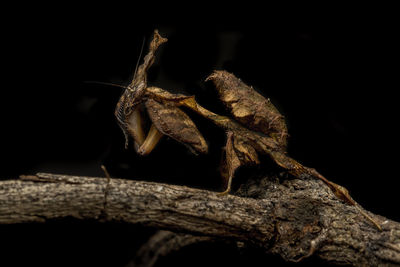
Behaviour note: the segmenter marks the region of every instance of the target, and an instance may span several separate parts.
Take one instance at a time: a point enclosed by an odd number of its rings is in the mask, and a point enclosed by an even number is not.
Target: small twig
[[[213,240],[213,238],[205,236],[195,236],[188,234],[178,234],[173,232],[161,230],[152,236],[138,251],[134,260],[129,263],[126,267],[152,267],[157,262],[160,257],[166,256],[175,251],[177,251],[182,248],[196,243],[205,242]]]

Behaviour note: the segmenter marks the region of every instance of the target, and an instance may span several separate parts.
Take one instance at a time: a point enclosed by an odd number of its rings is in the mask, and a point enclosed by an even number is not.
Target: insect
[[[142,97],[147,86],[147,72],[154,62],[155,56],[155,52],[159,46],[166,42],[167,38],[162,38],[156,31],[149,47],[149,53],[145,56],[143,64],[136,66],[132,82],[125,88],[125,90],[116,106],[115,113],[118,123],[124,133],[125,139],[125,148],[127,148],[129,141],[129,135],[133,137],[136,151],[137,151],[144,142],[145,138],[143,130],[143,123],[140,114],[140,105],[142,102]]]
[[[125,148],[129,143],[129,136],[133,138],[135,150],[142,155],[147,155],[153,150],[163,135],[166,135],[184,144],[191,150],[196,153],[207,153],[208,149],[207,143],[189,116],[172,103],[187,98],[186,96],[167,94],[166,92],[154,90],[148,90],[147,83],[147,72],[155,60],[155,53],[159,46],[168,41],[166,38],[161,37],[156,29],[150,45],[148,54],[145,56],[144,61],[136,70],[132,81],[125,89],[115,109],[115,115],[120,126],[125,136]],[[148,135],[144,134],[142,114],[146,110],[152,122]]]
[[[133,138],[135,151],[142,155],[148,155],[154,148],[162,137],[166,135],[185,145],[194,153],[208,153],[208,146],[204,138],[194,123],[180,107],[185,107],[199,114],[224,130],[226,134],[226,142],[221,175],[226,185],[225,190],[218,195],[225,195],[230,192],[233,178],[237,169],[244,165],[256,165],[260,163],[258,155],[268,155],[278,165],[294,176],[300,178],[311,177],[322,180],[338,198],[355,207],[380,230],[380,225],[363,211],[351,197],[346,188],[328,180],[314,169],[304,166],[294,159],[287,155],[286,149],[288,133],[285,119],[271,102],[232,74],[225,71],[215,71],[205,80],[213,82],[219,94],[221,100],[233,118],[219,115],[202,107],[196,100],[194,96],[188,96],[181,94],[173,94],[159,87],[147,87],[147,72],[155,60],[155,51],[168,40],[160,36],[156,29],[143,63],[136,70],[132,81],[125,89],[116,107],[115,116],[125,136],[125,147],[128,146],[129,137]],[[151,121],[151,126],[147,134],[144,133],[142,112],[147,112]]]

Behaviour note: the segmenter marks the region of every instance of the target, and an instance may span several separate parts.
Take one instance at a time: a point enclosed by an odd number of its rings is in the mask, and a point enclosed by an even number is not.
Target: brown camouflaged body
[[[153,123],[158,130],[162,133],[184,144],[194,152],[204,153],[208,153],[208,147],[206,142],[194,123],[189,117],[189,116],[173,104],[164,103],[156,101],[152,99],[148,99],[145,103],[146,108],[150,118]]]
[[[270,100],[265,98],[251,87],[247,85],[231,73],[224,71],[215,71],[206,79],[213,81],[218,91],[221,100],[236,120],[249,129],[263,133],[275,139],[281,146],[285,148],[287,144],[287,139],[288,133],[286,124],[284,118],[272,103]]]

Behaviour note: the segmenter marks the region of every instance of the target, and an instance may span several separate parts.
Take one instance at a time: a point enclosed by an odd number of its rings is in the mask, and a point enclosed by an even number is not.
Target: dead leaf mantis
[[[143,63],[138,68],[131,83],[127,86],[117,105],[115,112],[116,118],[124,133],[126,140],[125,146],[128,145],[129,135],[133,139],[136,152],[142,155],[147,155],[155,148],[162,136],[166,135],[185,145],[194,153],[208,153],[208,146],[204,138],[192,120],[181,108],[182,106],[188,108],[211,121],[226,132],[226,142],[222,176],[226,185],[226,189],[218,195],[228,194],[231,190],[232,180],[239,166],[260,164],[259,155],[268,155],[276,163],[292,175],[299,178],[312,177],[322,180],[338,198],[357,208],[365,217],[381,230],[381,226],[358,206],[345,188],[330,181],[320,174],[315,169],[304,166],[287,155],[286,150],[288,133],[285,119],[271,102],[232,74],[225,71],[215,71],[205,80],[213,82],[219,94],[221,100],[233,118],[216,114],[204,108],[196,101],[194,96],[188,96],[181,94],[173,94],[159,87],[148,87],[147,82],[147,72],[155,60],[155,51],[168,39],[161,37],[156,29]],[[142,114],[146,111],[151,121],[151,126],[147,134],[144,133]]]

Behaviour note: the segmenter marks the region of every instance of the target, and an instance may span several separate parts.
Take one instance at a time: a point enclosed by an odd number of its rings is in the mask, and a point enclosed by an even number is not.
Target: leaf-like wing
[[[227,140],[225,148],[225,154],[222,162],[221,171],[221,175],[227,190],[219,194],[222,195],[229,193],[231,189],[231,183],[236,171],[240,166],[247,165],[252,165],[259,164],[259,161],[257,153],[255,149],[239,137],[241,136],[236,136],[233,132],[229,131],[227,134]]]
[[[199,131],[194,123],[189,117],[189,116],[180,109],[175,105],[170,103],[165,103],[156,101],[152,99],[148,99],[145,103],[149,116],[156,128],[162,133],[188,146],[193,152],[206,153],[208,152],[208,146],[205,140]]]
[[[233,145],[234,143],[234,148],[243,166],[244,165],[256,165],[260,163],[258,157],[256,150],[244,140],[238,136],[234,136],[234,140]]]
[[[252,130],[258,131],[274,138],[282,147],[286,147],[287,141],[287,127],[284,118],[272,103],[270,100],[265,98],[251,87],[247,85],[231,73],[224,71],[215,71],[206,79],[214,82],[221,100],[237,121]]]
[[[220,193],[222,195],[229,193],[231,189],[231,186],[232,180],[236,170],[241,166],[241,163],[239,157],[238,157],[234,148],[233,133],[228,131],[227,136],[227,140],[225,148],[225,153],[222,164],[221,169],[221,175],[223,179],[226,189],[224,192]]]

